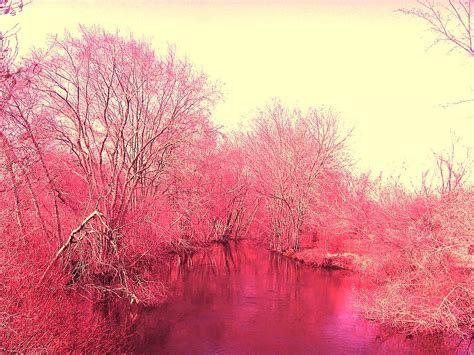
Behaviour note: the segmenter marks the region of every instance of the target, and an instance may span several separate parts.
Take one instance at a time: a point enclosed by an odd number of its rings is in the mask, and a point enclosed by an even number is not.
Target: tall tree
[[[27,139],[37,159],[38,167],[53,200],[52,212],[56,215],[57,235],[61,240],[61,246],[46,268],[42,280],[48,276],[50,270],[63,255],[67,255],[75,280],[89,280],[99,273],[113,278],[106,283],[119,283],[126,295],[136,300],[123,260],[126,248],[140,244],[139,237],[128,238],[130,225],[150,222],[150,207],[159,199],[165,187],[164,177],[171,162],[177,161],[189,143],[213,129],[208,118],[219,93],[215,86],[209,82],[205,74],[195,71],[188,62],[177,57],[172,48],[163,56],[156,55],[147,43],[109,33],[97,28],[90,29],[82,27],[78,38],[67,33],[62,37],[53,37],[47,50],[36,50],[24,65],[34,69],[36,74],[30,77],[31,84],[23,97],[30,99],[15,101],[13,122],[21,135]],[[61,230],[73,230],[67,237],[61,236]],[[61,209],[68,219],[59,216]],[[86,235],[88,242],[81,242]]]
[[[344,166],[346,162],[345,150],[350,132],[341,129],[337,115],[330,110],[320,110],[312,108],[306,112],[296,109],[290,109],[275,101],[259,112],[254,121],[253,130],[245,137],[248,167],[255,181],[254,185],[257,193],[265,198],[269,222],[270,247],[281,250],[290,248],[299,249],[301,233],[311,208],[318,199],[318,187],[330,171],[336,171]]]

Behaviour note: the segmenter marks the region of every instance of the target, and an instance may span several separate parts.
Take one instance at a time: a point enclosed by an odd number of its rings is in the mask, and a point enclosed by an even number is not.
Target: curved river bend
[[[133,344],[137,353],[190,354],[252,354],[256,353],[283,354],[435,354],[454,353],[443,346],[443,340],[438,337],[416,337],[409,339],[402,335],[392,335],[362,318],[354,305],[354,291],[358,286],[357,277],[347,272],[315,269],[263,249],[253,247],[252,241],[239,241],[224,245],[218,244],[177,267],[177,258],[171,258],[164,274],[171,291],[166,303],[140,314],[134,325]]]

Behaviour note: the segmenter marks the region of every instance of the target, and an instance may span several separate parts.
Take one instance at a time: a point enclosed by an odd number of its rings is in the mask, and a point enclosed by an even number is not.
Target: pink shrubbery
[[[372,262],[365,272],[375,287],[363,294],[364,308],[368,317],[401,329],[409,333],[449,333],[464,337],[472,336],[474,328],[473,310],[474,302],[474,276],[472,270],[474,266],[474,260],[468,251],[473,240],[474,194],[472,190],[460,190],[447,195],[437,195],[415,196],[406,193],[390,191],[390,200],[385,200],[380,209],[385,210],[382,230],[374,234],[374,246],[367,252]]]

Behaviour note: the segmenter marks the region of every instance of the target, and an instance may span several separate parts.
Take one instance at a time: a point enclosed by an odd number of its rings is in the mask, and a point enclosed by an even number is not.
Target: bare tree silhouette
[[[418,0],[419,7],[410,9],[400,9],[401,12],[418,18],[424,21],[437,36],[437,38],[434,43],[447,42],[451,47],[450,51],[460,50],[465,52],[474,57],[473,36],[474,31],[473,26],[473,4],[472,0],[456,0],[458,1],[448,0],[443,2],[436,2],[429,0]]]

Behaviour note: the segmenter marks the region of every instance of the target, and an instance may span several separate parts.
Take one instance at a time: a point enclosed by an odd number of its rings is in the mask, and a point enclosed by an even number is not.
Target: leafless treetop
[[[460,49],[474,57],[473,36],[473,10],[474,4],[473,0],[445,0],[442,2],[436,2],[429,0],[418,0],[419,7],[410,9],[401,9],[400,11],[406,14],[414,16],[423,20],[428,24],[431,30],[437,34],[437,38],[435,44],[446,40],[451,46],[451,50]]]

